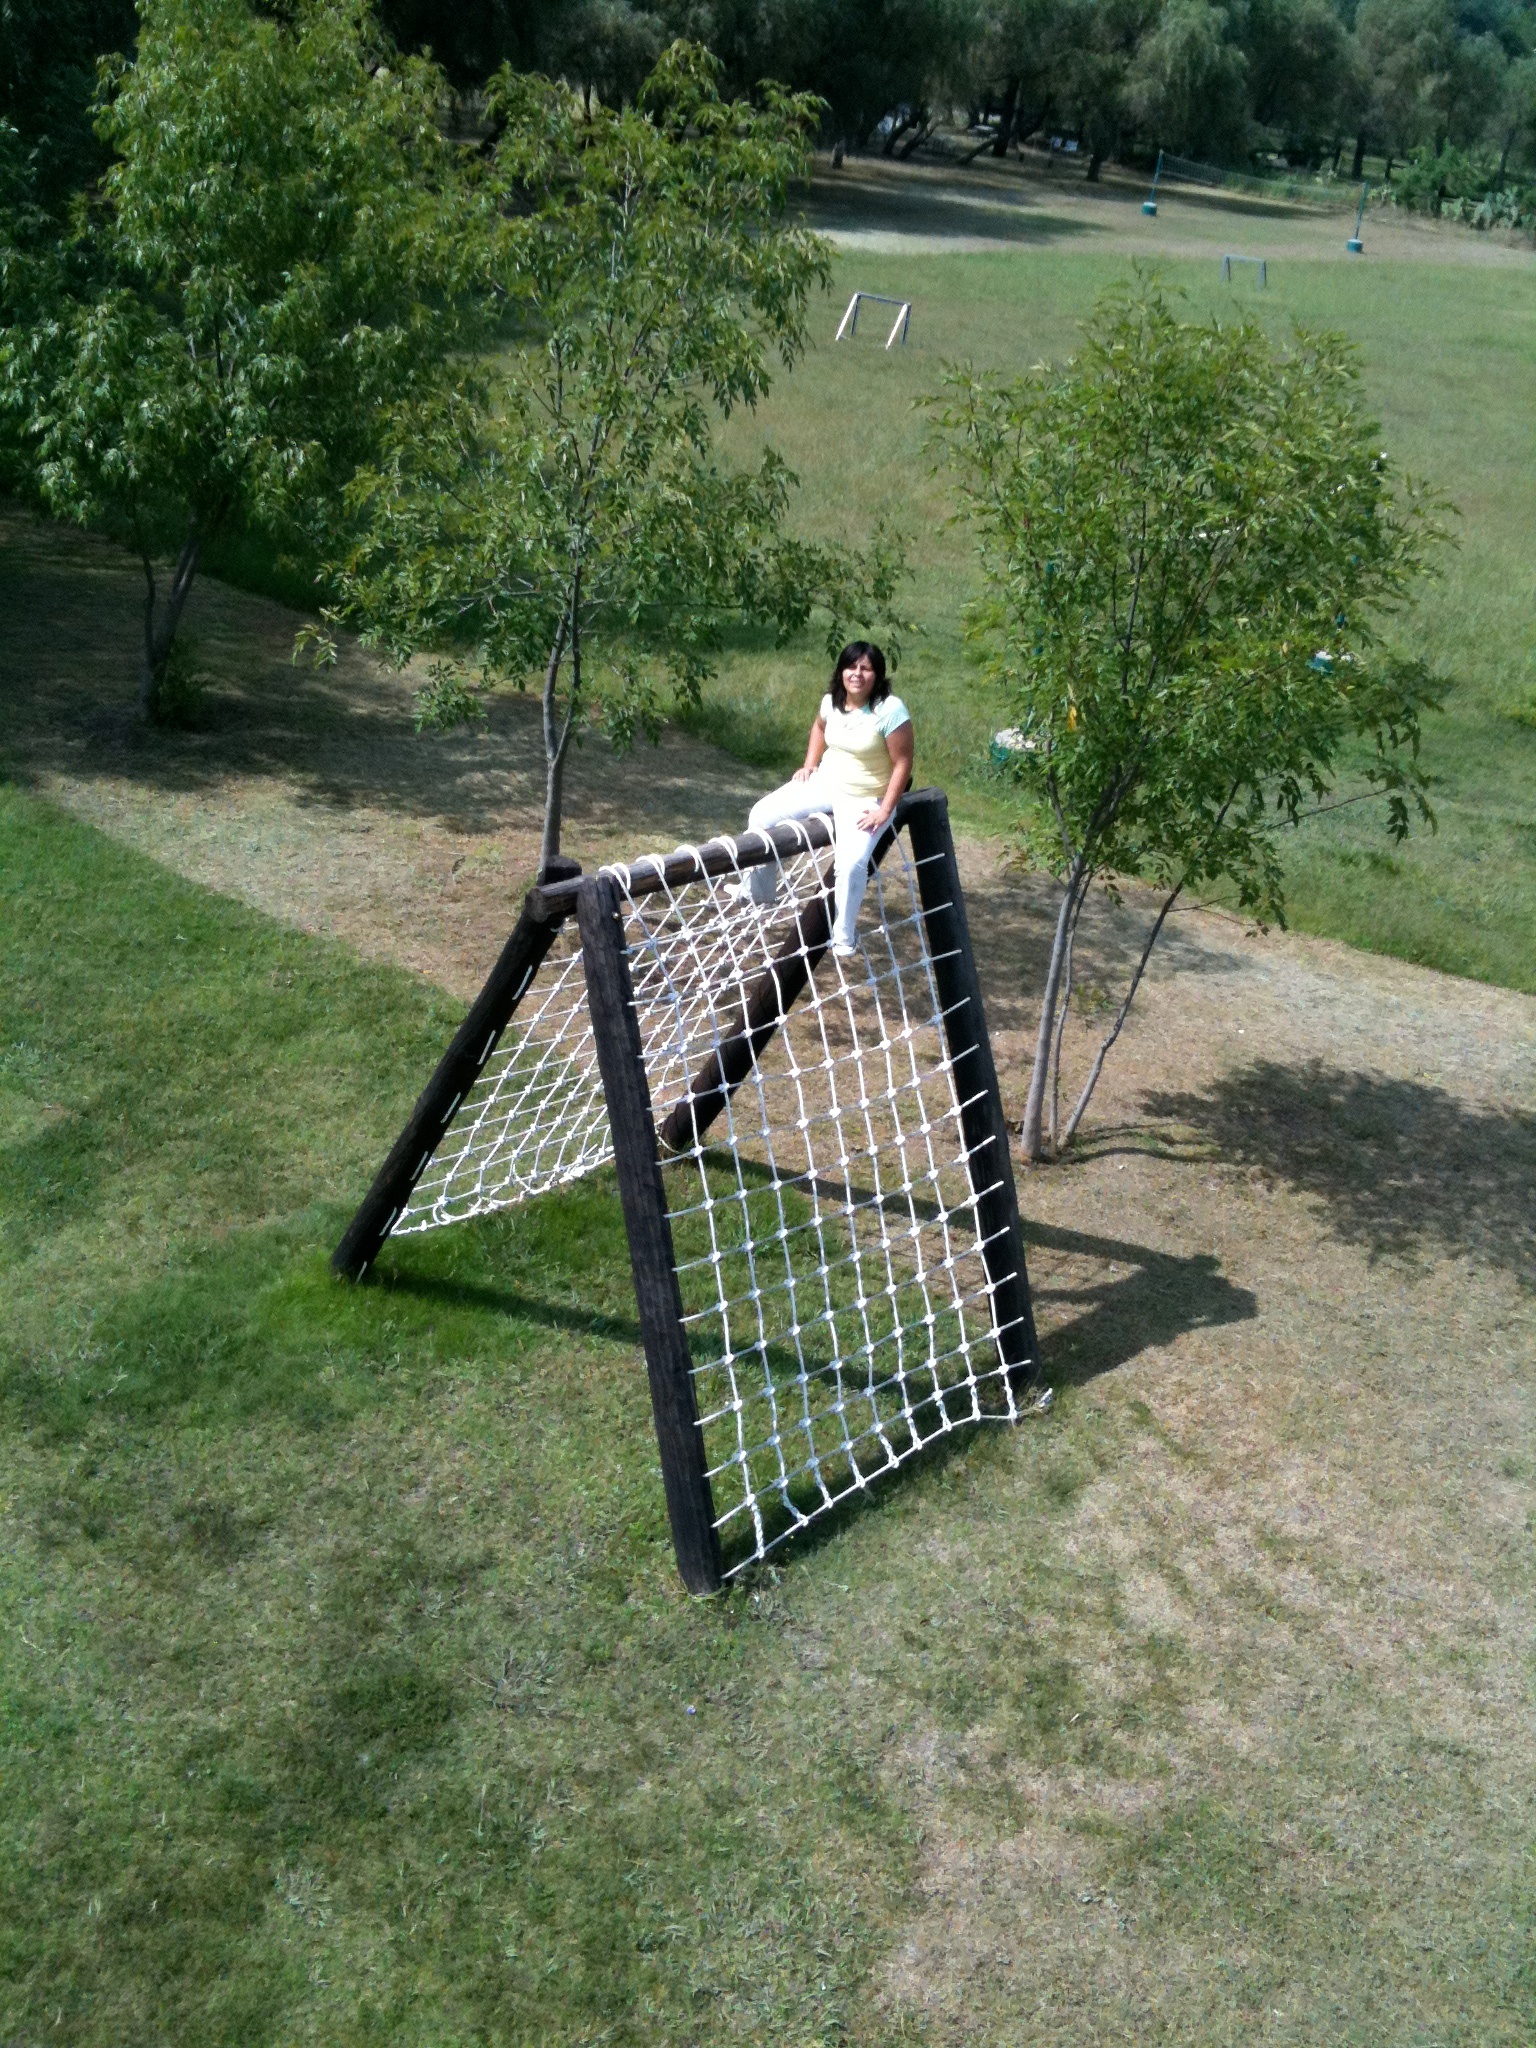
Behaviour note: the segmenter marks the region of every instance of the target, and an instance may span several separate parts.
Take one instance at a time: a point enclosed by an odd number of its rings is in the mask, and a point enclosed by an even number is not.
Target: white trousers
[[[878,805],[879,797],[844,795],[817,771],[804,782],[790,782],[766,795],[753,805],[748,819],[751,830],[766,832],[775,826],[821,812],[831,814],[834,824],[835,913],[832,931],[833,946],[852,948],[857,917],[868,883],[870,853],[878,834],[859,828],[857,817]],[[777,890],[777,866],[773,861],[747,870],[748,893],[759,903],[771,902]]]

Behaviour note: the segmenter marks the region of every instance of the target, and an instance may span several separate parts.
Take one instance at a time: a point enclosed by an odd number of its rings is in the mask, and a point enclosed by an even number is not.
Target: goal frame
[[[859,311],[863,303],[877,303],[896,307],[898,311],[885,345],[886,353],[895,344],[899,335],[902,346],[906,345],[910,324],[912,301],[861,290],[857,290],[853,294],[833,340],[840,341],[846,336],[856,336]]]
[[[1234,253],[1223,254],[1220,274],[1222,283],[1236,283],[1236,269],[1245,267],[1255,270],[1257,287],[1267,289],[1267,258]]]
[[[662,1169],[664,1156],[692,1150],[749,1074],[831,944],[830,885],[804,907],[781,951],[743,992],[741,1022],[721,1043],[658,1130],[644,1060],[617,879],[607,870],[584,876],[574,861],[561,860],[529,891],[512,934],[330,1261],[338,1276],[360,1281],[376,1258],[463,1100],[486,1065],[567,920],[576,918],[594,1041],[611,1135],[673,1545],[680,1577],[690,1594],[709,1595],[721,1589],[724,1572]],[[925,788],[904,795],[871,858],[878,863],[904,829],[911,845],[920,906],[968,1159],[983,1162],[971,1175],[1000,1364],[1017,1392],[1034,1382],[1038,1352],[1009,1139],[943,791]],[[831,845],[826,824],[815,819],[629,867],[626,893],[640,894]]]

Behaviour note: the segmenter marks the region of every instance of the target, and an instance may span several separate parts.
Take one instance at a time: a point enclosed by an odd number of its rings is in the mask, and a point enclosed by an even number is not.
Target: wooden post
[[[831,922],[830,891],[825,889],[798,913],[791,937],[766,969],[744,991],[742,1028],[724,1039],[702,1068],[686,1096],[672,1107],[659,1133],[661,1149],[675,1155],[699,1145],[798,998],[830,944]]]
[[[985,1264],[992,1287],[1000,1354],[1016,1389],[1028,1384],[1038,1372],[1038,1352],[1009,1139],[970,938],[945,797],[940,790],[924,790],[908,800],[906,820],[956,1084],[973,1188],[988,1183],[976,1207]]]
[[[355,1281],[365,1274],[389,1234],[462,1101],[479,1076],[522,997],[556,939],[565,914],[543,915],[535,890],[525,900],[522,913],[494,968],[447,1050],[332,1257],[333,1272]],[[570,879],[580,875],[579,863],[556,856],[543,880]]]
[[[831,881],[797,916],[793,932],[774,960],[750,984],[743,995],[743,1028],[724,1039],[699,1072],[685,1098],[673,1106],[659,1133],[661,1148],[671,1154],[685,1152],[702,1143],[706,1133],[749,1072],[807,984],[830,944],[832,913]],[[890,825],[870,852],[871,867],[881,864],[904,820],[907,797],[901,798]]]
[[[689,1593],[704,1595],[720,1589],[722,1564],[656,1136],[616,882],[600,874],[581,884],[577,912],[590,1012],[611,1131],[674,1548],[680,1575]]]

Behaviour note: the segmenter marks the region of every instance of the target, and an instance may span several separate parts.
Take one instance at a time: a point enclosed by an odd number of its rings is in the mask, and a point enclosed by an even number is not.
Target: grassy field
[[[783,449],[802,477],[801,516],[818,530],[860,533],[881,513],[908,535],[915,570],[910,607],[922,630],[907,649],[900,686],[915,705],[924,774],[967,796],[966,813],[984,828],[1004,822],[985,767],[985,740],[1005,717],[978,687],[960,632],[960,607],[976,585],[968,539],[947,524],[952,500],[926,455],[918,397],[936,386],[947,358],[1007,371],[1065,353],[1097,295],[1143,260],[1184,293],[1192,316],[1254,317],[1281,333],[1294,321],[1343,330],[1361,350],[1365,394],[1394,457],[1460,506],[1459,546],[1401,631],[1452,683],[1445,711],[1427,723],[1426,757],[1438,779],[1439,830],[1393,850],[1370,803],[1306,824],[1287,858],[1296,926],[1470,976],[1536,989],[1536,507],[1536,409],[1527,402],[1536,374],[1536,256],[1481,262],[1471,232],[1367,223],[1367,258],[1348,261],[1338,220],[1299,219],[1292,210],[1169,198],[1155,221],[1141,219],[1134,194],[1041,193],[1040,180],[985,185],[967,208],[947,185],[866,176],[841,197],[823,180],[812,215],[847,241],[818,347],[737,438],[743,447],[763,433]],[[742,650],[727,666],[704,727],[727,746],[776,766],[795,760],[817,697],[819,655],[800,647],[788,655]],[[876,307],[853,343],[829,340],[838,315],[855,287],[913,299],[911,341],[887,354]],[[1228,251],[1269,256],[1268,289],[1220,283],[1220,256]]]
[[[218,689],[206,731],[132,738],[115,709],[133,693],[132,565],[34,532],[0,561],[12,614],[0,842],[0,2043],[227,2048],[528,2048],[1165,2043],[1515,2048],[1536,2032],[1536,1736],[1529,1654],[1535,1605],[1536,1006],[1521,997],[1195,916],[1170,937],[1075,1158],[1022,1188],[1052,1416],[929,1456],[714,1603],[686,1601],[671,1562],[619,1205],[608,1174],[510,1215],[387,1247],[370,1287],[335,1286],[327,1253],[462,1009],[430,977],[473,988],[528,860],[536,740],[520,706],[498,705],[487,739],[414,740],[406,707],[349,654],[333,677],[294,677],[290,616],[215,586],[194,599]],[[1426,261],[1410,234],[1387,263],[1277,255],[1264,317],[1326,317],[1359,333],[1390,444],[1462,499],[1466,541],[1417,628],[1459,684],[1434,734],[1444,824],[1388,872],[1357,813],[1313,826],[1292,859],[1298,911],[1314,928],[1531,987],[1536,730],[1516,716],[1532,695],[1529,267]],[[910,350],[820,348],[762,421],[803,470],[809,518],[859,528],[884,507],[911,533],[924,631],[903,663],[930,779],[948,781],[973,828],[1007,822],[976,761],[992,724],[954,623],[970,575],[910,410],[948,352],[1004,363],[1058,349],[1139,233],[1135,193],[1013,216],[1003,188],[961,218],[941,192],[896,221],[849,201],[839,282],[917,294]],[[618,770],[593,747],[572,780],[581,852],[740,812],[746,778],[679,736]],[[1048,918],[1047,890],[964,850],[1005,1096],[1020,1100]],[[734,649],[705,725],[762,764],[788,759],[819,688],[810,652]],[[1165,207],[1165,269],[1207,308],[1230,227],[1296,238],[1291,218]],[[1085,987],[1122,971],[1132,924],[1096,907],[1081,942]],[[27,778],[103,818],[113,838],[27,792]],[[260,555],[236,549],[225,570],[261,583]],[[196,858],[221,895],[169,871]]]
[[[686,1602],[671,1567],[617,1198],[608,1175],[513,1215],[388,1248],[373,1287],[330,1282],[326,1252],[457,1011],[426,987],[189,885],[13,788],[0,787],[0,1286],[6,1302],[0,1500],[0,2038],[18,2043],[469,2044],[1206,2041],[1516,2043],[1535,2023],[1527,1641],[1535,1436],[1527,1402],[1530,1119],[1460,1107],[1441,1089],[1336,1076],[1270,1059],[1136,1130],[1103,1133],[1087,1167],[1027,1196],[1055,1416],[957,1444],[714,1604]],[[1481,1374],[1465,1383],[1413,1337],[1445,1320]]]

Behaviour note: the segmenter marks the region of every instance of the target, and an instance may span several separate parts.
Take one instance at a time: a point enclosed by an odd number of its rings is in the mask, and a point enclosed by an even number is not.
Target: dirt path
[[[1043,2040],[1156,2039],[1169,2010],[1206,2015],[1180,2039],[1316,2040],[1323,2013],[1299,1963],[1265,1977],[1264,1942],[1220,1919],[1171,1951],[1157,1934],[1168,1880],[1157,1827],[1177,1821],[1196,1842],[1204,1788],[1220,1783],[1225,1813],[1245,1815],[1298,1915],[1346,1895],[1351,1933],[1328,1950],[1329,1995],[1380,2017],[1379,2040],[1406,2040],[1458,2009],[1435,1958],[1477,1938],[1519,1949],[1529,1917],[1478,1933],[1478,1914],[1531,1839],[1536,1727],[1529,1706],[1536,1456],[1530,1381],[1536,1350],[1536,1000],[1304,939],[1255,936],[1227,917],[1192,912],[1179,921],[1110,1067],[1079,1156],[1022,1183],[1050,1378],[1134,1442],[1077,1490],[1061,1524],[1064,1568],[1076,1588],[1113,1586],[1113,1626],[1086,1593],[1040,1615],[1040,1634],[1111,1716],[1128,1660],[1156,1640],[1179,1658],[1178,1711],[1123,1741],[1114,1777],[1081,1762],[1025,1774],[989,1741],[984,1714],[963,1741],[936,1732],[892,1767],[924,1825],[923,1902],[892,1948],[879,2013],[922,2008],[935,2040],[967,2040]],[[11,520],[0,532],[7,611],[3,743],[14,769],[59,804],[195,879],[471,996],[510,923],[536,847],[537,739],[529,706],[499,704],[486,737],[416,740],[404,690],[353,652],[323,678],[290,667],[291,615],[210,585],[197,592],[191,621],[216,682],[206,733],[148,738],[130,733],[134,582],[120,555]],[[569,848],[587,862],[707,835],[742,816],[756,783],[740,765],[680,736],[623,764],[589,744],[571,777]],[[1020,1107],[1048,924],[1049,890],[1001,871],[993,848],[970,844],[963,859],[1006,1096]],[[1080,945],[1088,1003],[1117,984],[1137,923],[1103,906]],[[1526,2039],[1519,2000],[1475,2009],[1457,2040]],[[1105,1840],[1124,1856],[1118,1889],[1105,1888]]]

